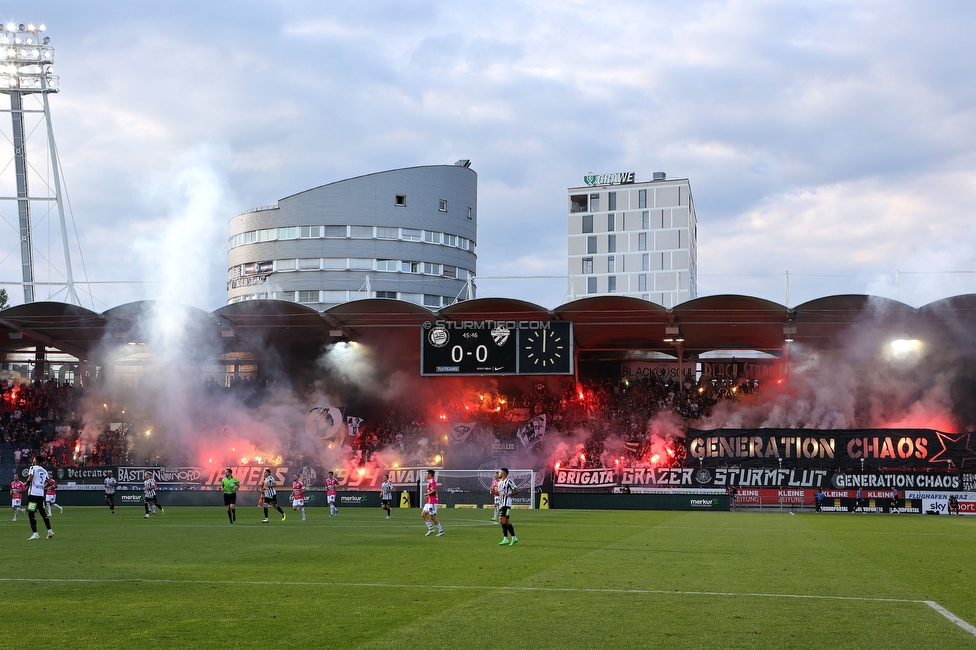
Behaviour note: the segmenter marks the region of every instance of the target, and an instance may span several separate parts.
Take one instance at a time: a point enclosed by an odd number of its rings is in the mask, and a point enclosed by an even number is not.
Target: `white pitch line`
[[[264,586],[307,586],[355,588],[469,590],[530,592],[650,595],[767,598],[872,602],[912,604],[925,604],[965,631],[976,636],[976,628],[934,601],[911,599],[806,594],[750,593],[633,589],[551,587],[472,585],[433,585],[386,583],[360,583],[304,581],[246,581],[126,578],[120,579],[96,578],[10,578],[0,577],[0,582],[65,583],[126,583],[149,584],[204,584]]]
[[[934,601],[922,601],[947,619],[976,637],[976,627],[963,620]]]

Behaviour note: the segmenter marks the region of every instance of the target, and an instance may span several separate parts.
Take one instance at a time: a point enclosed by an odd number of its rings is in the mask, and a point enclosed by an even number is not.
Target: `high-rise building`
[[[568,267],[571,297],[580,298],[589,295],[619,294],[648,300],[669,308],[681,302],[697,297],[697,231],[695,209],[688,179],[667,179],[663,172],[655,172],[650,181],[635,181],[634,171],[611,174],[586,174],[583,186],[568,187]]]
[[[276,205],[250,210],[230,219],[228,303],[269,298],[296,301],[320,309],[351,300],[366,298],[396,298],[434,309],[465,299],[474,285],[467,280],[476,273],[477,199],[477,176],[466,159],[451,165],[422,166],[379,172],[335,182],[280,199]]]

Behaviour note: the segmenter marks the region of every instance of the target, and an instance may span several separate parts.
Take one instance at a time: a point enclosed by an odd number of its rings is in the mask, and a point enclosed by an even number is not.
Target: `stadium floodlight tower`
[[[58,211],[65,262],[65,277],[68,301],[80,306],[73,280],[63,202],[59,160],[54,138],[48,95],[58,91],[59,84],[53,68],[54,50],[49,44],[50,38],[41,34],[46,30],[44,25],[8,23],[0,26],[0,93],[9,95],[17,193],[16,197],[0,197],[3,200],[16,200],[18,208],[22,270],[25,304],[35,300],[34,256],[31,215],[31,204],[38,201],[55,202]],[[25,114],[43,112],[46,124],[47,138],[50,154],[50,169],[55,197],[35,197],[30,195],[28,184],[28,172],[31,168],[27,162]],[[25,109],[24,97],[38,94],[42,109]]]

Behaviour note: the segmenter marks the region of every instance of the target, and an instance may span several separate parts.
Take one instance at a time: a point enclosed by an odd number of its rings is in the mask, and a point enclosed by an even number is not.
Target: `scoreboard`
[[[421,357],[421,376],[492,375],[548,375],[573,373],[573,336],[572,323],[567,321],[448,321],[426,322],[422,326]]]

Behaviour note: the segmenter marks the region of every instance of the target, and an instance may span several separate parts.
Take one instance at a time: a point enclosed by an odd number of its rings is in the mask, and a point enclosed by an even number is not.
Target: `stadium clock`
[[[565,374],[571,371],[570,341],[568,323],[562,322],[551,322],[548,329],[535,329],[520,332],[520,343],[519,374]]]

